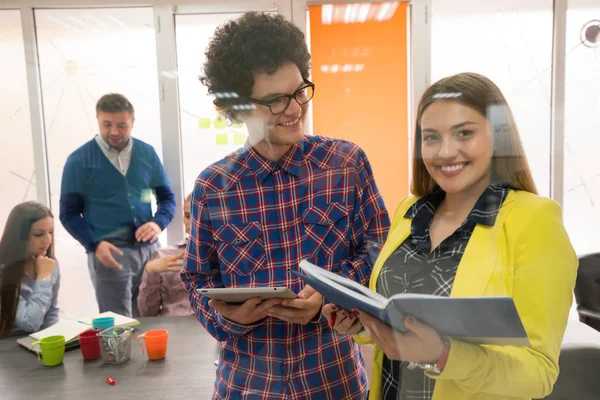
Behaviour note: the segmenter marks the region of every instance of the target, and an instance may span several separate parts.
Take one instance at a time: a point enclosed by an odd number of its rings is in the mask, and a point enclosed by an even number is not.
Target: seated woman
[[[0,244],[0,337],[15,334],[35,332],[59,321],[57,299],[60,283],[60,276],[58,264],[54,259],[53,242],[53,215],[48,208],[37,202],[29,201],[18,205],[12,210],[6,223]]]
[[[337,312],[335,327],[340,332],[354,334],[375,344],[370,399],[479,399],[520,399],[543,398],[551,392],[558,375],[558,359],[572,299],[578,261],[562,223],[561,209],[557,203],[537,194],[514,120],[506,100],[496,85],[485,77],[472,73],[462,73],[438,81],[425,91],[418,108],[413,155],[412,196],[405,199],[398,207],[386,242],[373,269],[369,288],[388,297],[400,293],[412,293],[459,297],[482,296],[508,296],[513,297],[532,347],[485,345],[472,344],[441,336],[435,330],[410,316],[405,317],[406,333],[400,333],[362,311]],[[326,305],[322,311],[330,319],[335,305]]]
[[[187,239],[180,243],[157,250],[152,259],[146,264],[139,289],[138,302],[138,308],[141,316],[180,316],[193,315],[188,298],[188,293],[181,281],[179,274],[182,267],[183,257],[187,243]],[[185,199],[183,208],[184,214],[183,219],[187,236],[190,232],[190,211],[191,193]]]

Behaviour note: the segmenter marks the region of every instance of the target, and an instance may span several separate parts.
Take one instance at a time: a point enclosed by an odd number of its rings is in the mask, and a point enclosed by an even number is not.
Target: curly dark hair
[[[218,27],[205,52],[204,75],[199,79],[207,87],[210,94],[215,95],[214,104],[222,115],[234,121],[238,121],[239,110],[234,109],[235,105],[247,104],[245,99],[250,97],[254,84],[254,73],[272,74],[285,63],[290,62],[297,66],[303,78],[308,79],[310,67],[310,56],[303,33],[292,23],[280,16],[266,13],[248,12],[236,20],[229,21]]]

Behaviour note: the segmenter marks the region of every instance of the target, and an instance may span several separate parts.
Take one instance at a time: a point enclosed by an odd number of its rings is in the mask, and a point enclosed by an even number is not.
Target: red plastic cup
[[[89,330],[84,332],[79,335],[80,346],[83,357],[85,361],[95,360],[101,357],[101,350],[100,343],[99,339],[97,335],[102,330],[100,328],[95,330]]]

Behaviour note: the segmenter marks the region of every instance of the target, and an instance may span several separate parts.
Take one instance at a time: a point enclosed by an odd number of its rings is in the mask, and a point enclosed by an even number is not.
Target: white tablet
[[[233,304],[240,304],[255,296],[265,300],[273,298],[294,299],[298,296],[289,289],[285,287],[257,287],[253,288],[213,288],[197,289],[198,293],[203,296]]]

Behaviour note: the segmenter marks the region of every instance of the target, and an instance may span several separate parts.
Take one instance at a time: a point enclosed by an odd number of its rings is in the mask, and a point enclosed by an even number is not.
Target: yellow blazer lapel
[[[491,227],[483,225],[477,225],[474,230],[459,265],[451,293],[451,297],[468,297],[483,296],[494,273],[499,274],[503,273],[497,266],[498,262],[502,263],[502,260],[497,260],[500,256],[501,246],[501,237],[506,215],[510,212],[511,204],[514,199],[514,190],[511,190],[501,207],[496,218],[495,224]]]
[[[450,296],[455,297],[468,297],[483,296],[495,268],[499,250],[499,243],[497,237],[498,229],[496,229],[497,223],[492,227],[478,225],[475,227],[466,249],[460,262]]]

